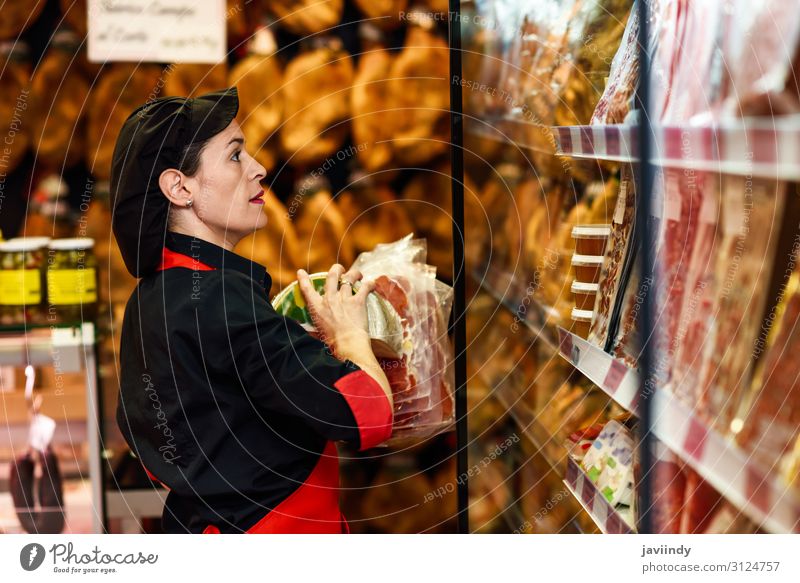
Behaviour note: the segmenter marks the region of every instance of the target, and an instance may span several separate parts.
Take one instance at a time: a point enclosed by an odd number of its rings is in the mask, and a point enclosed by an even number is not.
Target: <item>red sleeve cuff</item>
[[[334,385],[345,398],[354,416],[360,434],[360,450],[368,449],[386,441],[392,434],[393,412],[389,401],[380,385],[362,369],[348,374],[336,381]]]

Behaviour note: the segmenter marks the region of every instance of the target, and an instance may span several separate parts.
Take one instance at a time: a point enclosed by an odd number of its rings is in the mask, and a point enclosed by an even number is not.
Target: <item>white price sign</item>
[[[88,0],[88,57],[91,62],[123,61],[148,62],[219,63],[226,57],[226,40],[225,0],[207,0],[200,2],[189,0]]]

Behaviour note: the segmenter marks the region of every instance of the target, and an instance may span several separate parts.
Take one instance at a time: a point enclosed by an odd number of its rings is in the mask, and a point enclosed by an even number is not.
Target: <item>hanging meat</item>
[[[351,57],[342,47],[341,41],[335,38],[315,39],[315,48],[301,53],[290,62],[286,68],[282,91],[284,106],[284,122],[280,134],[282,146],[292,165],[302,167],[318,163],[341,146],[347,136],[349,128],[347,122],[350,118],[350,89],[353,83],[354,71]]]
[[[89,96],[87,146],[87,165],[95,177],[102,180],[110,177],[111,162],[118,133],[128,116],[146,101],[158,97],[158,84],[161,78],[161,68],[156,65],[142,65],[131,63],[118,63],[111,66],[103,75],[93,89]]]
[[[333,27],[341,21],[343,10],[343,0],[261,0],[263,6],[277,17],[278,25],[298,35],[311,35]]]
[[[12,172],[18,165],[27,151],[30,139],[26,127],[29,116],[26,111],[30,92],[28,88],[29,68],[28,64],[17,55],[8,55],[4,68],[0,68],[0,93],[3,97],[0,101],[0,126],[6,132],[3,145],[3,149],[0,153],[0,169],[6,174]]]
[[[325,178],[308,175],[298,182],[292,202],[289,206],[289,215],[294,217],[294,222],[300,245],[299,265],[310,273],[328,271],[333,264],[350,265],[354,258],[353,250],[345,240],[346,222],[331,194],[330,184]]]
[[[410,166],[424,164],[449,150],[449,64],[447,43],[433,32],[433,23],[429,20],[414,18],[408,30],[404,48],[393,64],[390,71],[390,105],[396,119],[393,145],[396,159],[402,164]]]
[[[59,4],[64,20],[75,33],[82,39],[86,38],[87,34],[87,15],[88,13],[87,0],[59,0]]]
[[[226,88],[227,65],[223,63],[212,65],[181,63],[175,63],[167,66],[164,71],[164,77],[163,96],[195,97]]]
[[[265,189],[264,200],[264,211],[268,218],[267,226],[239,242],[234,251],[247,258],[266,267],[272,279],[271,297],[297,279],[296,271],[299,267],[300,245],[294,226],[288,216],[287,209],[275,196],[270,190]]]
[[[369,21],[369,23],[384,29],[393,29],[398,27],[402,22],[400,17],[405,11],[408,4],[408,0],[354,0],[354,3],[360,11]]]
[[[33,3],[27,2],[14,2],[8,1],[0,3],[0,39],[14,39],[22,32],[37,20],[46,3],[40,0]]]
[[[85,121],[90,87],[74,60],[74,54],[65,47],[54,47],[48,51],[37,67],[31,83],[30,104],[31,135],[37,159],[51,170],[58,172],[73,165],[83,157],[86,151],[85,138]]]
[[[274,168],[278,158],[278,130],[282,119],[283,107],[283,98],[281,90],[283,75],[278,59],[273,55],[250,54],[232,67],[227,84],[238,88],[240,106],[238,115],[249,152],[269,171]]]
[[[394,58],[386,48],[380,31],[369,25],[363,23],[359,28],[363,51],[360,56],[351,93],[352,123],[353,142],[359,146],[357,156],[365,170],[372,172],[390,167],[392,158],[392,145],[391,140],[394,135],[394,127],[397,114],[390,109],[390,73]]]

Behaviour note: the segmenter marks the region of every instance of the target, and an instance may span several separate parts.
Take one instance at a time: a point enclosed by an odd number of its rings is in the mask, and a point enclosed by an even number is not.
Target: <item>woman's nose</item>
[[[266,175],[266,170],[255,158],[251,157],[251,180],[255,181],[256,180],[261,181]]]

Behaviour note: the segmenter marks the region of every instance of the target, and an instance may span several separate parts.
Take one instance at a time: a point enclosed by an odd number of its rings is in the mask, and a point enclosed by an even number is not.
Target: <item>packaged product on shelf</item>
[[[782,300],[775,310],[775,323],[767,340],[764,356],[758,367],[752,386],[744,398],[737,417],[741,422],[741,430],[737,437],[737,442],[754,454],[766,467],[770,467],[791,449],[800,432],[800,360],[797,356],[800,345],[800,271],[796,265],[798,258],[796,249],[790,263],[796,267],[784,287]]]
[[[189,63],[176,63],[168,65],[164,71],[164,79],[163,96],[195,97],[216,91],[225,87],[228,74],[227,64],[223,62],[214,65]]]
[[[299,167],[305,167],[322,162],[328,156],[332,155],[345,142],[349,129],[348,121],[351,117],[350,89],[353,83],[354,71],[351,56],[344,50],[340,38],[329,36],[316,36],[307,43],[306,49],[291,60],[286,67],[281,89],[284,111],[284,121],[280,129],[281,144],[290,164]]]
[[[0,242],[0,326],[16,326],[30,324],[43,324],[47,322],[47,312],[45,308],[45,287],[42,283],[47,262],[46,249],[49,239],[44,237],[29,237]]]
[[[80,323],[95,320],[97,313],[98,289],[98,270],[97,259],[94,253],[94,240],[87,238],[55,239],[48,244],[48,251],[46,277],[47,283],[48,322]]]
[[[716,291],[714,279],[713,259],[717,256],[722,240],[722,230],[720,224],[720,207],[719,176],[697,173],[696,180],[701,196],[696,237],[685,280],[685,293],[679,319],[676,342],[677,350],[672,364],[671,385],[674,394],[689,407],[694,407],[700,396],[699,388],[705,343],[709,340],[708,332],[714,318],[712,310]]]
[[[680,532],[686,534],[702,534],[707,530],[717,512],[721,509],[723,500],[722,496],[696,472],[686,465],[683,470],[686,477],[686,487],[684,507],[681,519]]]
[[[288,285],[296,279],[296,271],[300,265],[301,247],[295,228],[288,215],[287,209],[277,198],[271,190],[265,189],[263,198],[264,204],[264,212],[268,218],[268,228],[258,230],[240,241],[235,248],[235,252],[267,267],[272,280],[272,287],[269,293],[273,295]]]
[[[568,34],[568,51],[572,59],[572,71],[560,93],[560,97],[555,109],[555,125],[584,125],[590,123],[594,110],[604,90],[613,57],[617,52],[621,42],[631,8],[632,0],[588,0],[577,3],[577,12],[570,18]]]
[[[598,489],[612,506],[619,504],[629,505],[633,504],[633,460],[634,440],[628,429],[618,422],[613,420],[607,423],[584,455],[581,465],[586,472],[590,480],[597,485]]]
[[[75,37],[73,42],[66,38],[58,42],[55,34],[51,47],[37,66],[31,81],[29,106],[26,118],[31,122],[30,135],[34,140],[33,146],[37,156],[37,161],[54,170],[71,167],[85,155],[85,125],[86,103],[89,93],[89,83],[74,61],[76,51],[80,41]]]
[[[609,334],[613,334],[612,325],[612,318],[618,313],[623,290],[633,268],[633,252],[632,247],[636,209],[635,181],[629,166],[624,165],[621,170],[619,190],[611,224],[611,229],[598,285],[598,290],[593,304],[594,316],[588,339],[598,347],[605,347]]]
[[[766,0],[755,5],[745,0],[732,0],[735,17],[730,19],[731,27],[725,36],[726,46],[724,57],[730,68],[731,91],[724,105],[724,116],[782,115],[800,112],[800,98],[798,94],[797,67],[800,57],[800,22],[796,17],[800,4],[797,0]]]
[[[722,195],[722,226],[723,240],[714,264],[716,294],[712,312],[714,316],[710,330],[711,341],[706,344],[704,370],[700,385],[699,412],[718,426],[722,431],[727,432],[743,396],[750,384],[758,351],[754,350],[767,305],[776,247],[785,206],[786,184],[745,177],[724,176]]]
[[[158,65],[134,63],[115,63],[104,68],[99,80],[92,88],[88,101],[87,151],[86,156],[87,165],[93,176],[99,180],[108,180],[110,176],[111,163],[116,140],[120,130],[125,121],[134,110],[142,105],[142,101],[150,96],[157,97],[162,70]]]
[[[362,146],[357,153],[360,163],[368,173],[388,169],[391,165],[393,153],[391,140],[393,136],[397,113],[390,109],[390,72],[395,58],[388,49],[383,32],[370,22],[359,24],[359,35],[362,40],[361,51],[351,92],[352,128],[353,142]]]
[[[623,123],[629,111],[633,109],[635,93],[639,80],[639,53],[640,49],[638,41],[639,27],[638,5],[635,1],[626,25],[620,45],[611,63],[604,91],[597,104],[591,119],[591,125],[606,125]]]
[[[688,0],[655,0],[648,3],[650,10],[648,52],[651,56],[650,69],[650,94],[651,98],[650,109],[650,116],[656,120],[662,120],[669,105],[669,101],[673,94],[671,90],[677,62],[681,60],[681,48],[685,42],[685,15],[687,10]]]
[[[316,34],[333,27],[341,22],[344,5],[344,0],[272,0],[268,2],[260,0],[261,4],[275,15],[280,26],[285,28],[297,35],[303,36]]]
[[[407,30],[404,48],[393,61],[390,73],[390,107],[395,117],[395,129],[392,143],[396,159],[400,165],[413,165],[424,164],[447,152],[449,145],[449,127],[450,119],[448,51],[448,43],[435,32],[432,17],[422,12],[415,12]]]
[[[686,489],[686,476],[682,461],[660,441],[654,440],[653,464],[651,484],[652,496],[652,502],[650,508],[652,526],[654,534],[676,534],[680,532]],[[640,502],[637,506],[640,510],[644,507]]]
[[[294,217],[294,224],[300,244],[298,259],[301,267],[310,272],[326,271],[335,263],[346,265],[351,263],[354,255],[352,249],[345,240],[345,234],[347,227],[345,220],[330,192],[331,188],[327,179],[322,176],[310,174],[301,178],[296,184],[294,196],[289,206],[289,215]]]
[[[283,117],[283,95],[281,90],[283,83],[283,72],[277,56],[268,52],[263,53],[252,51],[232,67],[228,76],[228,85],[237,87],[239,98],[239,115],[242,119],[241,128],[246,140],[248,151],[253,153],[254,158],[269,172],[275,167],[279,154],[279,130]],[[267,28],[256,32],[256,37],[266,37],[261,50],[268,51],[278,47]]]

